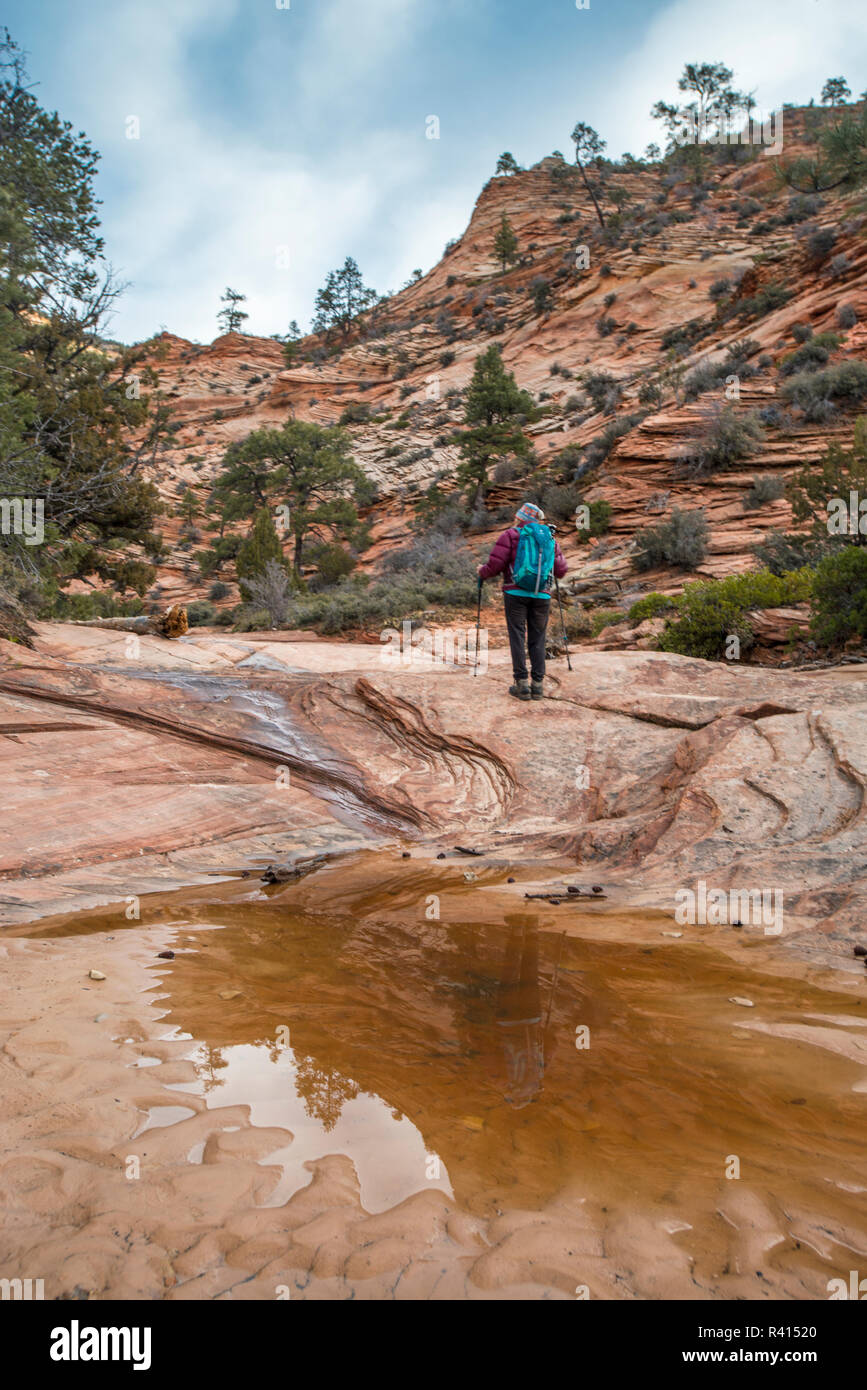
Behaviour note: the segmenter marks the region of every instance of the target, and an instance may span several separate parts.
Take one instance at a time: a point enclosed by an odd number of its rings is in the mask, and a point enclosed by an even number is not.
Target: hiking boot
[[[530,687],[528,679],[518,680],[509,688],[509,694],[519,699],[527,701],[531,699]]]
[[[533,680],[531,684],[530,692],[532,700],[541,700],[543,697],[543,682],[539,681]]]

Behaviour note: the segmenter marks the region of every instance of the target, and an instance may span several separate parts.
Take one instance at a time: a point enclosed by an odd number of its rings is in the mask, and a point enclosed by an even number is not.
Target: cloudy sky
[[[85,130],[103,156],[98,184],[108,258],[128,286],[112,326],[115,336],[134,342],[164,328],[203,343],[215,337],[219,296],[227,284],[247,295],[248,332],[284,332],[292,317],[308,328],[316,289],[348,253],[357,259],[367,282],[381,292],[400,288],[416,266],[427,270],[466,225],[476,196],[506,148],[524,165],[558,148],[570,156],[569,132],[579,118],[597,127],[613,156],[640,152],[658,133],[647,112],[655,99],[675,99],[677,77],[685,61],[725,61],[764,110],[817,98],[826,77],[844,75],[857,95],[867,86],[867,33],[863,0],[595,0],[584,10],[565,0],[91,0],[5,0],[0,17],[27,52],[40,100]],[[439,139],[427,138],[432,116],[438,117]]]

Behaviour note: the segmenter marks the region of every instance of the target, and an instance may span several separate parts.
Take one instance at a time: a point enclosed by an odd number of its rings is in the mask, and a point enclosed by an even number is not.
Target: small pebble
[[[89,972],[89,978],[96,981],[104,981],[106,978],[105,974],[92,968]]]
[[[743,997],[736,996],[732,996],[728,998],[730,1002],[746,1007],[754,1007],[754,1002]]]
[[[410,856],[410,852],[404,851],[401,857],[404,859],[408,859],[412,856]]]
[[[444,852],[439,852],[436,857],[438,860],[442,860],[446,858],[446,856]]]
[[[673,938],[681,938],[683,935],[683,933],[678,931],[663,931],[662,935]]]
[[[158,958],[163,959],[168,959],[170,960],[175,958],[175,953],[171,950],[167,950],[158,953]]]
[[[514,877],[510,877],[508,878],[507,879],[507,883],[511,884],[515,882],[516,881]]]
[[[857,957],[867,957],[867,947],[866,947],[857,944],[854,948],[854,955]]]
[[[470,882],[476,881],[477,875],[470,871],[465,871],[463,875],[465,881]]]

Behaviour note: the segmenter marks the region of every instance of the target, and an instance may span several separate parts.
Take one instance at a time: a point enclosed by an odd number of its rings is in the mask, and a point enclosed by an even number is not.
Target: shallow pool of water
[[[462,875],[363,854],[280,888],[234,884],[224,895],[177,895],[168,918],[177,928],[174,961],[155,961],[165,1036],[187,1036],[197,1079],[166,1086],[166,1107],[198,1094],[209,1107],[248,1105],[251,1125],[282,1129],[292,1136],[263,1160],[279,1170],[267,1204],[279,1206],[310,1181],[309,1161],[331,1154],[348,1155],[356,1169],[366,1210],[384,1212],[415,1193],[438,1188],[475,1217],[544,1209],[557,1202],[583,1203],[603,1227],[653,1247],[649,1231],[690,1251],[699,1285],[710,1296],[745,1266],[779,1296],[821,1296],[824,1283],[867,1253],[865,1118],[867,1111],[867,1011],[861,998],[761,973],[687,939],[648,945],[593,938],[593,915],[556,917],[463,880]],[[145,1127],[172,1122],[169,1109],[142,1119]],[[154,920],[167,920],[166,899]],[[201,1146],[187,1160],[201,1162]]]

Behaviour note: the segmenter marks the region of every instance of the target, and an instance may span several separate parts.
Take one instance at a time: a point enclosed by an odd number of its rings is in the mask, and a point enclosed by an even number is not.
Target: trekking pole
[[[555,585],[563,632],[564,644],[567,660],[568,669],[572,671],[571,661],[568,646],[566,630],[558,579],[555,574]]]
[[[474,665],[473,675],[476,676],[478,664],[480,625],[480,616],[483,582],[479,576],[478,583],[478,599],[477,616]]]

